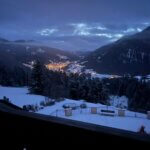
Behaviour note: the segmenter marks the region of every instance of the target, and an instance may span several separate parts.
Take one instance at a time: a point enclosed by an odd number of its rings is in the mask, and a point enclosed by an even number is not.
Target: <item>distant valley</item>
[[[29,41],[23,40],[11,41],[5,40],[7,39],[0,38],[0,65],[3,65],[10,69],[17,66],[26,69],[31,69],[36,59],[39,59],[41,63],[45,65],[49,70],[57,70],[66,71],[74,73],[86,73],[95,74],[116,75],[120,76],[125,75],[146,75],[150,74],[150,67],[149,69],[150,63],[150,26],[143,31],[134,35],[124,37],[119,40],[115,42],[102,47],[94,51],[90,52],[70,52],[49,47],[38,44],[33,40],[27,40]]]

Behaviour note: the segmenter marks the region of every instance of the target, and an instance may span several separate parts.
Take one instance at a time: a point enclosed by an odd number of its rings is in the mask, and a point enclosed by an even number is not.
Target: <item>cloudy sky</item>
[[[150,25],[150,0],[0,0],[0,37],[12,40],[24,39],[28,40],[32,39],[42,43],[48,44],[49,46],[67,50],[93,50],[103,45],[114,41],[124,36],[124,35],[133,34],[139,32],[145,28]]]

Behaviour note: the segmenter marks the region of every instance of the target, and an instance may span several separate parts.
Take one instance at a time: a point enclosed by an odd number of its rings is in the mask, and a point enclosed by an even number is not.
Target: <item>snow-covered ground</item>
[[[63,55],[57,54],[58,57],[63,60],[68,60],[69,58],[68,57]]]
[[[28,94],[29,92],[27,88],[22,88],[6,87],[0,87],[0,99],[1,99],[5,96],[10,99],[10,100],[12,103],[17,105],[18,106],[22,107],[23,105],[34,104],[40,104],[41,100],[42,101],[46,99],[42,96],[29,94]]]
[[[137,113],[126,110],[125,113],[126,117],[119,117],[118,114],[118,110],[116,107],[112,106],[107,107],[107,106],[99,104],[87,103],[87,102],[71,100],[70,99],[66,99],[63,101],[55,103],[55,105],[51,106],[43,107],[45,108],[40,110],[36,113],[50,115],[64,118],[86,122],[110,127],[137,132],[142,125],[145,126],[145,130],[150,134],[150,120],[147,119],[147,115],[145,114]],[[34,95],[27,94],[28,92],[27,88],[20,88],[4,87],[0,87],[0,100],[4,96],[8,97],[11,101],[13,103],[17,105],[22,107],[23,105],[32,104],[38,104],[38,106],[40,102],[45,100],[46,99],[42,96]],[[80,106],[80,104],[86,103],[87,107],[86,109],[80,109],[73,110],[72,116],[68,117],[65,116],[64,110],[62,106],[65,104],[71,104],[76,104],[76,106]],[[105,109],[114,110],[115,112],[115,116],[111,117],[112,116],[104,116],[99,114],[99,113],[101,109]],[[91,107],[97,107],[98,109],[98,114],[91,114]],[[126,104],[126,99],[124,96],[124,101]]]
[[[87,69],[84,64],[88,61],[81,62],[77,61],[72,62],[70,65],[69,65],[67,70],[65,71],[68,73],[73,73],[84,74],[82,73],[86,74],[90,74],[92,78],[106,79],[106,78],[110,79],[117,78],[121,78],[122,76],[110,74],[100,74],[95,71],[92,69]],[[136,76],[133,78],[140,80],[144,77],[146,82],[149,82],[150,80],[150,75],[142,76],[138,75],[140,76]]]
[[[118,78],[122,76],[114,75],[104,74],[100,74],[96,72],[92,69],[86,69],[84,65],[85,62],[81,62],[76,61],[72,62],[72,65],[71,63],[66,71],[68,73],[75,73],[82,74],[82,73],[86,74],[90,74],[92,78],[97,78],[101,79],[110,78]]]
[[[148,75],[144,76],[146,83],[147,82],[149,82],[150,80],[150,75]],[[143,76],[135,76],[136,79],[140,80],[144,77]]]
[[[73,116],[66,117],[63,108],[62,109],[63,104],[73,103],[77,105],[78,106],[84,102],[66,99],[65,101],[57,103],[53,106],[49,106],[37,112],[37,113],[50,115],[64,118],[74,120],[86,122],[94,124],[116,128],[137,132],[143,124],[144,127],[145,125],[145,129],[149,134],[150,132],[150,120],[147,119],[147,115],[139,113],[137,113],[129,111],[126,110],[126,117],[118,117],[118,109],[112,106],[108,107],[109,110],[113,110],[115,111],[115,115],[114,117],[108,116],[104,116],[99,114],[91,114],[91,107],[99,107],[98,110],[99,113],[101,109],[103,109],[107,110],[107,106],[99,104],[86,103],[88,107],[87,109],[81,109],[73,110],[72,115]]]
[[[85,65],[84,65],[87,61],[82,62],[76,61],[75,61],[71,63],[66,71],[66,72],[71,73],[75,73],[82,74],[82,73],[86,74],[90,74],[92,78],[96,78],[103,79],[108,78],[110,79],[115,78],[119,78],[122,76],[110,74],[100,74],[95,71],[92,69],[86,69]],[[146,82],[150,81],[150,75],[142,76],[138,75],[140,76],[137,76],[133,77],[139,80],[140,80],[144,77]]]
[[[71,63],[66,71],[68,73],[76,73],[80,74],[84,71],[82,71],[84,67],[85,66],[83,66],[79,63],[77,62],[79,61],[73,61],[75,62]]]

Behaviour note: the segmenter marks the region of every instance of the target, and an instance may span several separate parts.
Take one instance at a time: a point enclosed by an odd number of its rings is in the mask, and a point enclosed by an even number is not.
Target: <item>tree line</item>
[[[0,85],[5,86],[27,86],[29,83],[29,79],[30,77],[29,72],[21,67],[16,66],[11,68],[9,68],[4,65],[0,64]]]
[[[55,99],[68,98],[78,100],[85,100],[88,102],[97,103],[101,103],[109,106],[109,96],[114,95],[122,96],[126,96],[129,100],[128,101],[128,108],[135,111],[142,112],[150,110],[150,82],[143,78],[140,80],[130,76],[125,76],[120,78],[106,79],[93,78],[89,75],[83,74],[68,74],[64,72],[50,71],[42,64],[37,60],[34,64],[33,68],[30,72],[19,67],[15,67],[11,70],[7,70],[5,66],[0,65],[0,85],[7,86],[28,86],[30,93],[41,95]]]
[[[78,75],[80,74],[67,74],[64,72],[51,71],[42,66],[38,60],[34,65],[33,68],[31,78],[30,87],[29,89],[31,93],[33,93],[46,96],[52,98],[56,99],[63,98],[69,98],[77,100],[82,99],[83,99],[89,102],[101,103],[106,104],[108,99],[108,95],[107,91],[105,87],[99,79],[93,79],[88,77],[84,74]]]
[[[140,112],[145,112],[149,110],[150,110],[150,81],[147,81],[145,77],[141,78],[140,80],[133,77],[128,76],[124,76],[126,77],[111,79],[107,79],[103,80],[103,82],[107,87],[107,88],[109,91],[109,95],[111,95],[126,96],[128,99],[128,109]]]
[[[128,102],[128,107],[131,111],[132,110],[140,112],[144,112],[148,110],[150,110],[150,82],[145,79],[144,77],[140,80],[130,76],[126,76],[119,78],[105,79],[93,78],[92,79],[90,75],[82,74],[67,74],[64,72],[56,72],[47,70],[47,69],[40,64],[40,62],[37,62],[33,68],[32,73],[31,81],[30,90],[32,93],[41,94],[55,99],[64,98],[69,98],[77,100],[82,99],[83,99],[89,102],[106,104],[109,105],[109,96],[114,95],[121,96],[125,96],[129,99]]]

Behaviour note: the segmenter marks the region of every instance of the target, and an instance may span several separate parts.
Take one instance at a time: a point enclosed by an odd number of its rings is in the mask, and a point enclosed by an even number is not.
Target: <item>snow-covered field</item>
[[[66,72],[71,73],[75,73],[82,74],[82,73],[86,74],[90,74],[92,78],[107,79],[105,78],[111,79],[115,78],[119,78],[123,77],[118,75],[102,74],[98,73],[92,69],[86,69],[85,65],[84,64],[88,61],[81,62],[75,61],[71,63],[66,71]],[[139,80],[140,80],[144,77],[146,82],[150,81],[150,75],[143,76],[140,75],[133,77]]]
[[[22,88],[6,87],[0,87],[0,99],[1,99],[5,96],[10,99],[10,100],[12,103],[17,105],[18,106],[22,107],[23,105],[32,104],[38,104],[45,99],[43,96],[28,94],[29,92],[27,88]]]
[[[150,133],[150,120],[147,119],[147,115],[145,114],[137,113],[128,111],[126,110],[125,114],[127,115],[124,117],[120,117],[116,115],[118,115],[118,111],[116,107],[112,106],[108,107],[109,110],[114,110],[115,112],[115,116],[111,117],[112,116],[104,116],[99,114],[100,109],[107,109],[107,106],[99,104],[87,103],[86,101],[87,108],[85,109],[80,109],[73,110],[72,116],[68,117],[66,117],[62,106],[65,104],[72,103],[77,105],[75,106],[81,106],[79,105],[83,103],[83,101],[78,101],[67,99],[63,100],[65,101],[58,102],[54,104],[56,105],[44,107],[45,108],[40,110],[36,113],[50,115],[69,119],[81,121],[110,127],[137,132],[142,125],[145,126],[145,130],[149,133]],[[21,107],[24,105],[31,104],[38,104],[45,99],[43,96],[33,95],[27,94],[28,92],[27,88],[20,88],[4,87],[0,87],[0,100],[4,96],[8,97],[12,103],[13,103]],[[98,114],[91,114],[91,107],[97,107],[98,109]]]
[[[118,78],[122,76],[114,75],[104,74],[100,74],[96,72],[92,69],[86,69],[84,65],[85,62],[81,62],[75,61],[71,63],[66,71],[68,73],[75,73],[82,74],[82,73],[86,74],[90,74],[92,78],[97,78],[101,79],[110,78],[108,79],[113,78]]]
[[[84,102],[80,101],[77,101],[66,99],[65,101],[57,103],[53,106],[49,106],[37,112],[37,113],[50,115],[64,118],[68,119],[81,121],[99,125],[112,127],[115,128],[137,132],[143,124],[144,127],[145,125],[145,129],[149,134],[150,132],[150,120],[147,119],[147,115],[139,113],[131,112],[126,110],[126,117],[119,117],[117,116],[118,112],[116,108],[112,106],[108,107],[109,110],[114,110],[115,112],[115,116],[113,117],[109,116],[105,116],[98,114],[91,114],[91,107],[99,107],[99,112],[101,108],[102,109],[107,109],[107,107],[103,105],[99,104],[86,103],[88,107],[87,109],[81,109],[73,110],[72,115],[73,116],[66,117],[65,114],[64,110],[62,109],[62,105],[65,104],[73,103],[77,105],[78,106]],[[135,116],[136,114],[136,118]]]
[[[144,77],[146,82],[149,82],[150,80],[150,75],[148,75]],[[144,76],[135,76],[136,79],[141,80],[143,77]]]

